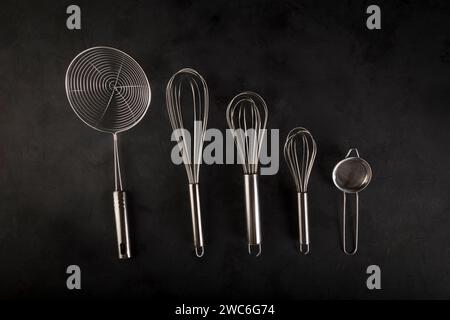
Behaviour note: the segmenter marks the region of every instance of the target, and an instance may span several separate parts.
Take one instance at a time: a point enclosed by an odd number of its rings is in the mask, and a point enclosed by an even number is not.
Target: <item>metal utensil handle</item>
[[[128,223],[127,209],[126,194],[124,191],[114,191],[113,194],[115,217],[117,236],[118,251],[120,259],[127,259],[131,257],[130,244],[129,238]]]
[[[345,254],[349,255],[353,255],[357,252],[358,246],[358,238],[359,226],[358,228],[359,220],[359,198],[358,193],[355,193],[356,198],[355,199],[356,205],[356,209],[354,217],[353,226],[353,244],[354,248],[352,251],[348,251],[346,245],[346,215],[347,195],[344,191],[343,194],[343,227],[342,240],[343,250]]]
[[[357,148],[350,148],[346,156],[344,157],[346,158],[351,157],[352,152],[354,152],[356,157],[358,157],[359,159],[360,156],[358,151]]]
[[[193,239],[195,251],[197,257],[202,257],[204,253],[203,234],[202,228],[201,213],[199,186],[196,182],[195,184],[189,184],[189,188],[191,209],[192,220],[193,234]]]
[[[261,253],[261,242],[260,219],[259,201],[258,182],[258,174],[252,174],[248,175],[244,175],[245,185],[245,192],[246,214],[247,231],[248,249],[250,255],[254,254],[258,257]]]
[[[306,255],[309,253],[310,246],[309,237],[309,233],[308,210],[308,193],[298,192],[298,203],[299,225],[299,234],[300,252]]]

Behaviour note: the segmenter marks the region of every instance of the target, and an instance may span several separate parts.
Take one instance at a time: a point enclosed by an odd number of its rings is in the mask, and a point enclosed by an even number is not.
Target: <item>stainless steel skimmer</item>
[[[267,105],[261,96],[252,92],[243,92],[234,97],[228,105],[226,113],[227,121],[234,137],[238,152],[240,158],[243,166],[245,187],[245,197],[248,247],[249,254],[257,256],[261,254],[261,241],[259,199],[258,184],[258,171],[260,152],[264,136],[268,113]]]
[[[372,170],[368,162],[360,157],[357,149],[352,148],[348,152],[345,158],[335,165],[332,175],[333,181],[337,188],[343,192],[342,245],[344,253],[348,255],[354,255],[357,251],[358,247],[359,219],[359,197],[358,193],[366,188],[370,182],[372,177]],[[347,194],[355,194],[355,205],[356,209],[353,221],[353,250],[349,251],[346,245],[346,216]],[[353,152],[355,156],[351,156]]]
[[[173,75],[168,84],[166,90],[166,97],[167,109],[173,131],[173,137],[178,143],[189,182],[189,187],[192,221],[194,246],[196,255],[202,258],[204,251],[200,200],[199,187],[199,173],[203,152],[203,146],[207,124],[209,107],[209,97],[208,88],[206,82],[198,72],[189,68],[185,68]],[[187,91],[190,98],[182,97],[183,89]]]
[[[115,189],[113,193],[113,197],[119,258],[126,259],[131,257],[128,226],[127,205],[127,198],[123,187],[118,146],[118,134],[132,128],[143,118],[147,111],[151,100],[151,92],[148,80],[143,70],[137,62],[127,54],[117,49],[106,47],[93,47],[82,52],[73,59],[66,72],[65,85],[67,97],[74,112],[85,124],[99,131],[112,134],[114,149],[114,167]]]

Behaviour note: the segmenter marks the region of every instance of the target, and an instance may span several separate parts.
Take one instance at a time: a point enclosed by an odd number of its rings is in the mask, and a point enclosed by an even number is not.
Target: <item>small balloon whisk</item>
[[[190,68],[186,68],[179,71],[169,80],[166,91],[166,95],[167,109],[173,131],[172,137],[177,141],[185,168],[188,176],[192,219],[193,235],[195,252],[198,257],[203,256],[204,252],[199,186],[199,170],[202,159],[204,138],[207,124],[209,105],[209,97],[208,88],[206,82],[198,72]],[[184,99],[182,104],[182,95]],[[187,97],[183,95],[186,93]]]
[[[317,147],[315,142],[311,134],[307,129],[300,127],[291,130],[288,135],[284,147],[284,156],[295,183],[297,194],[298,203],[299,225],[300,252],[304,254],[308,254],[310,249],[308,215],[308,183],[316,155]]]
[[[228,105],[226,113],[227,121],[235,140],[240,160],[242,164],[244,173],[246,214],[248,249],[250,255],[255,255],[257,256],[261,254],[261,240],[260,215],[258,185],[258,168],[261,146],[263,141],[268,114],[267,105],[261,96],[252,92],[243,92],[234,97]]]

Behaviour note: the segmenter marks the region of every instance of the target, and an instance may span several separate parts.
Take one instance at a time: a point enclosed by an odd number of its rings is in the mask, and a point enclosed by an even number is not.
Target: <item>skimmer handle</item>
[[[126,193],[123,191],[114,191],[113,194],[115,217],[117,235],[117,239],[119,259],[127,259],[131,258],[129,235],[128,225],[127,204]]]

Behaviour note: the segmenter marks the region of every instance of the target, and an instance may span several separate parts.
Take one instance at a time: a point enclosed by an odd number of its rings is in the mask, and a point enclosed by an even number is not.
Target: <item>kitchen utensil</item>
[[[300,252],[304,254],[308,254],[310,249],[308,215],[308,182],[314,162],[317,150],[316,144],[310,132],[306,129],[302,127],[298,127],[291,130],[288,135],[284,147],[284,156],[296,186],[298,206],[299,224]]]
[[[243,92],[234,97],[228,105],[226,113],[227,121],[234,137],[239,156],[243,166],[244,176],[247,231],[248,248],[249,254],[259,256],[261,253],[260,209],[259,206],[258,181],[258,170],[260,151],[264,136],[268,113],[267,106],[265,102],[261,96],[252,92]]]
[[[168,83],[166,90],[166,95],[167,109],[175,138],[177,140],[188,177],[192,219],[193,236],[195,252],[198,257],[202,257],[204,253],[204,249],[199,189],[199,171],[202,158],[204,138],[207,125],[209,105],[209,97],[208,88],[206,82],[198,72],[189,68],[185,68],[174,74]],[[182,100],[183,88],[190,93],[191,99]],[[192,130],[190,130],[184,125],[193,123]],[[188,122],[184,122],[187,118]],[[189,136],[193,133],[193,137]]]
[[[368,162],[360,157],[358,150],[355,148],[351,148],[344,159],[337,163],[333,170],[332,176],[334,184],[343,192],[343,210],[342,245],[344,253],[348,255],[354,255],[357,251],[358,247],[359,219],[359,192],[365,189],[371,181],[372,175],[372,170]],[[346,216],[347,194],[355,194],[355,212],[353,220],[353,250],[349,251],[346,245]],[[355,156],[351,156],[353,152]]]
[[[65,85],[67,97],[74,112],[85,124],[99,131],[109,133],[113,135],[114,170],[115,186],[113,197],[119,258],[126,259],[131,257],[129,236],[126,193],[123,188],[118,147],[118,134],[132,128],[143,118],[147,111],[151,100],[151,92],[148,80],[143,70],[137,62],[127,54],[117,49],[106,47],[93,47],[82,52],[73,59],[66,72]]]

